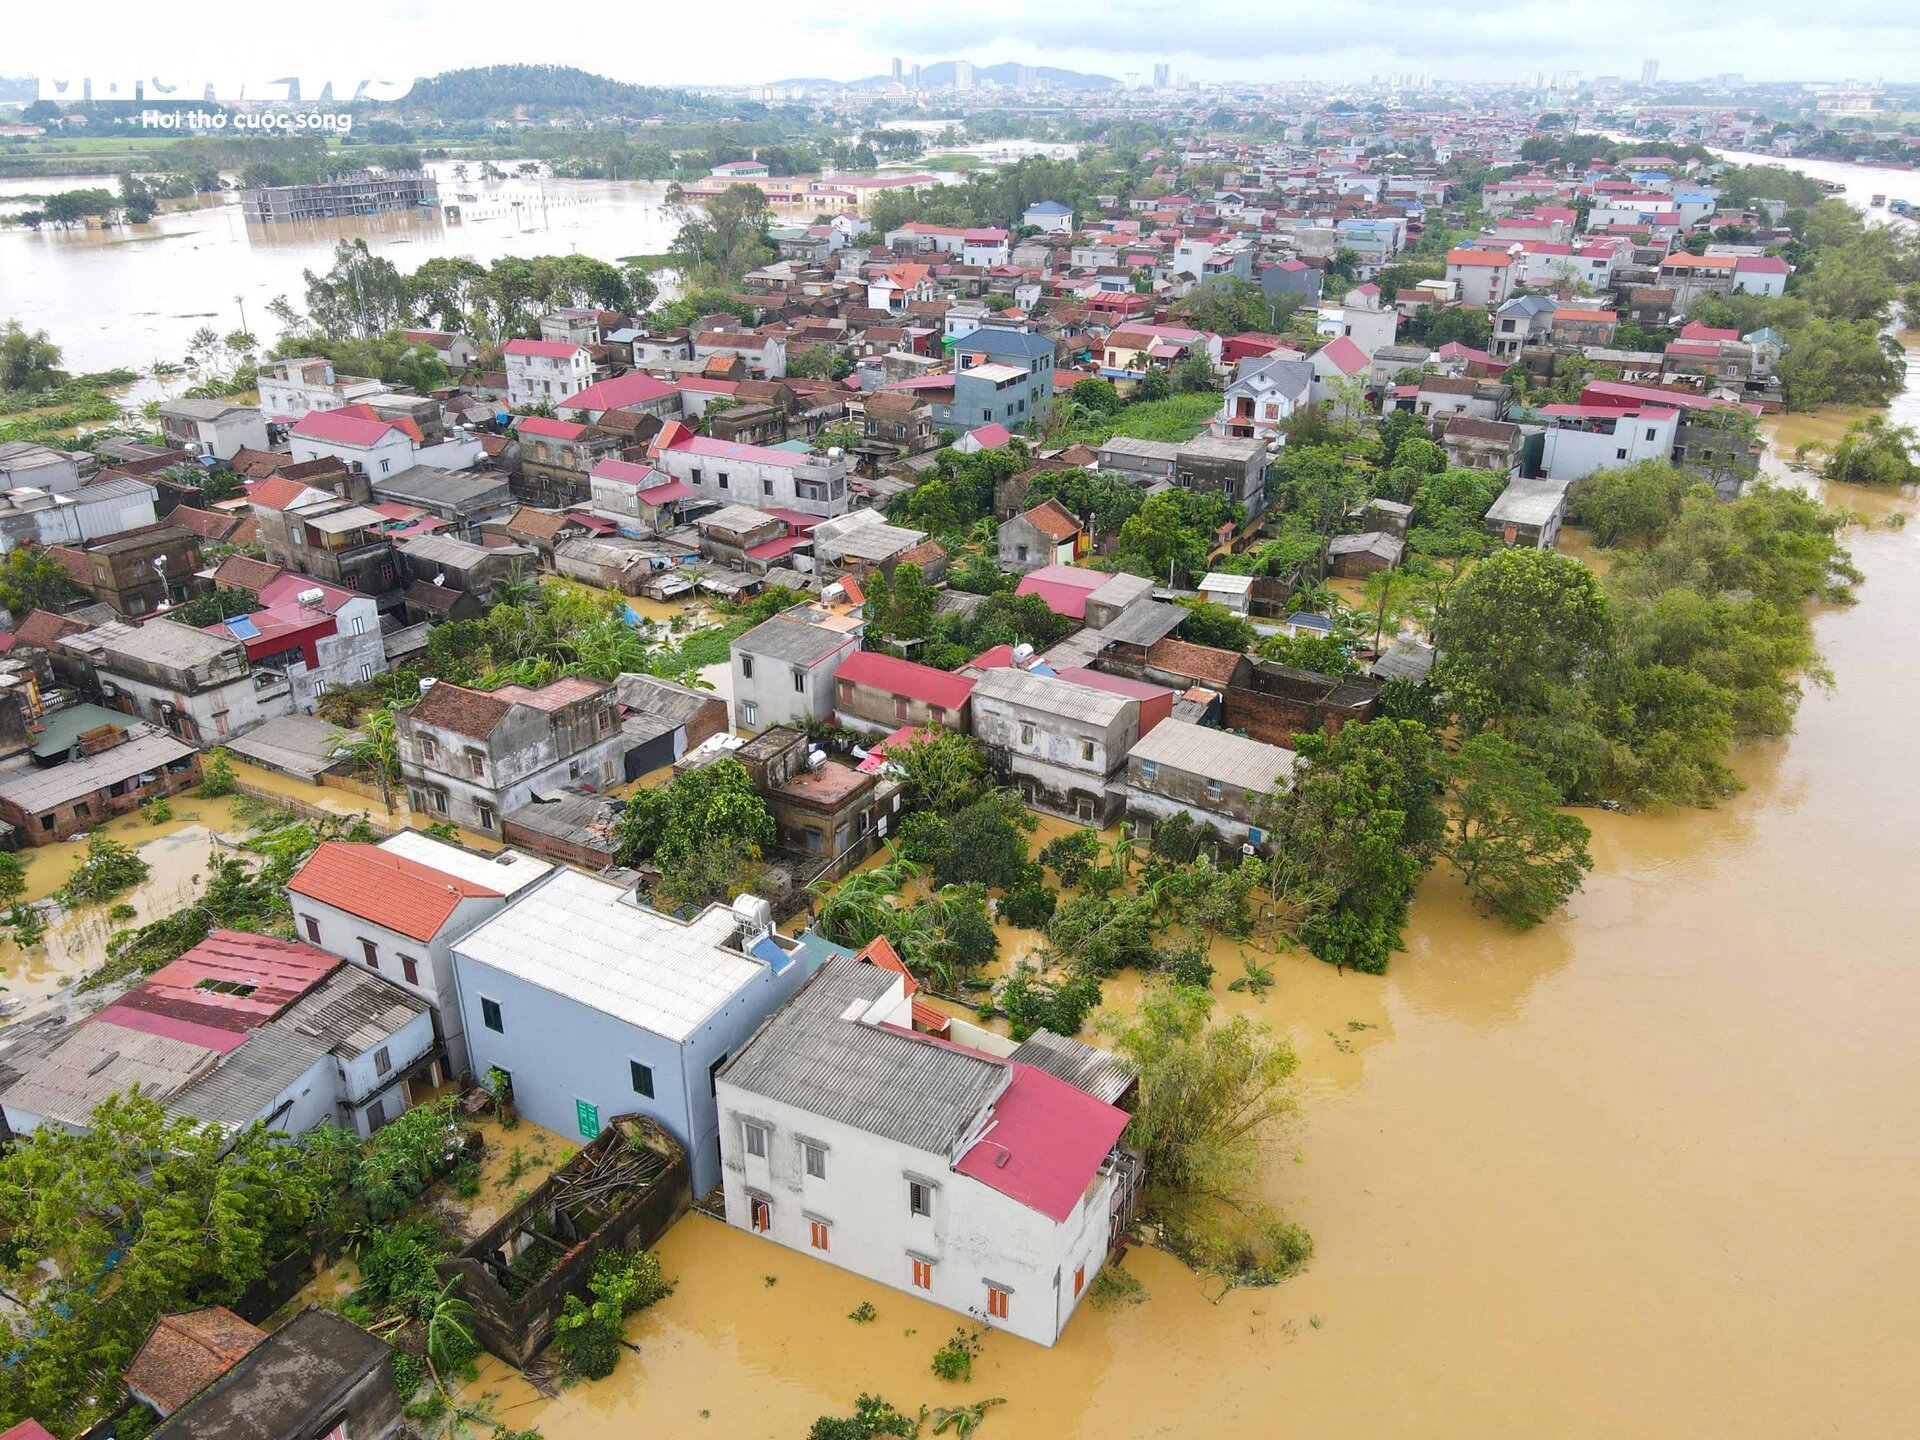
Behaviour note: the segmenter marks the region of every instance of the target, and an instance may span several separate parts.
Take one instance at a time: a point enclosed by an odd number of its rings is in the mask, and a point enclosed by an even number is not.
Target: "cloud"
[[[414,0],[383,8],[371,31],[351,25],[314,27],[304,12],[254,7],[243,27],[195,26],[148,0],[90,0],[83,32],[57,7],[17,5],[10,17],[4,73],[140,62],[153,68],[296,67],[361,63],[375,49],[384,68],[426,73],[507,59],[565,63],[647,83],[754,83],[807,74],[846,78],[881,72],[894,54],[912,63],[962,58],[984,64],[1007,60],[1124,74],[1163,60],[1202,79],[1253,82],[1316,79],[1338,82],[1392,69],[1495,81],[1547,68],[1637,74],[1641,59],[1657,57],[1669,77],[1742,70],[1751,78],[1837,79],[1858,73],[1920,76],[1920,7],[1911,0],[1690,0],[1354,0],[1314,5],[1234,0],[982,0],[943,8],[866,0],[800,9],[787,0],[736,0],[726,9],[724,43],[716,43],[713,10],[690,7],[633,8],[610,0],[574,0],[565,26],[542,32],[505,0],[469,0],[451,25],[442,7]],[[580,36],[607,37],[605,46],[582,45]]]

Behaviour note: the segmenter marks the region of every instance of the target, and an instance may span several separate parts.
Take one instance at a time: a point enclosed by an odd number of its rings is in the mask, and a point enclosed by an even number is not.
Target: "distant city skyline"
[[[1421,0],[1359,0],[1269,19],[1232,0],[1071,0],[1043,8],[1002,0],[941,9],[859,0],[804,15],[769,0],[739,0],[728,13],[725,46],[713,45],[714,9],[650,11],[638,17],[643,47],[610,44],[598,55],[578,37],[631,31],[636,13],[605,0],[577,0],[565,25],[544,34],[501,0],[468,0],[456,24],[431,0],[400,0],[377,17],[377,45],[353,25],[314,25],[306,11],[249,9],[243,22],[201,26],[143,0],[90,0],[84,26],[43,5],[8,16],[7,74],[95,72],[110,65],[177,73],[336,71],[362,75],[371,55],[385,71],[417,77],[468,66],[512,61],[574,65],[621,80],[660,85],[757,85],[798,78],[856,79],[946,61],[1055,67],[1153,83],[1163,66],[1198,83],[1306,80],[1359,84],[1376,75],[1419,73],[1441,80],[1494,81],[1570,69],[1635,78],[1652,62],[1668,82],[1735,71],[1750,81],[1877,79],[1920,82],[1920,9],[1907,0],[1832,0],[1818,7],[1768,0],[1677,7],[1648,0],[1483,0],[1471,7],[1436,6]]]

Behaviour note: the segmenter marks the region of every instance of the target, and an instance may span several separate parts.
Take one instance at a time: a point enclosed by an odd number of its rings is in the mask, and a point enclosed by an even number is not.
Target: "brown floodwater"
[[[958,1317],[693,1214],[658,1247],[678,1290],[627,1329],[637,1347],[611,1379],[544,1397],[492,1362],[477,1387],[498,1393],[503,1418],[561,1440],[621,1435],[791,1438],[868,1390],[908,1410],[1000,1396],[980,1433],[1009,1439],[1288,1434],[1321,1437],[1893,1436],[1913,1433],[1920,1376],[1909,1355],[1920,1325],[1920,1054],[1910,1041],[1920,1006],[1920,785],[1908,739],[1920,686],[1910,618],[1920,610],[1920,526],[1887,526],[1915,497],[1835,489],[1793,476],[1869,519],[1849,540],[1866,578],[1857,606],[1822,608],[1815,628],[1837,684],[1809,692],[1793,736],[1741,750],[1744,792],[1715,809],[1625,816],[1589,810],[1596,870],[1564,915],[1527,934],[1482,919],[1442,868],[1421,886],[1403,952],[1385,977],[1343,974],[1295,953],[1271,957],[1278,983],[1263,999],[1227,992],[1241,947],[1215,945],[1221,1010],[1254,1013],[1291,1037],[1300,1054],[1301,1119],[1273,1153],[1265,1189],[1314,1234],[1312,1266],[1281,1287],[1225,1293],[1152,1248],[1126,1258],[1149,1297],[1134,1308],[1083,1311],[1053,1350],[989,1334],[971,1386],[941,1383],[927,1365]],[[1032,932],[1003,931],[1007,961],[1038,942]],[[1108,1008],[1132,1003],[1136,983],[1108,984]],[[1893,407],[1900,424],[1920,419],[1911,393]],[[865,1300],[879,1312],[870,1325],[843,1318]]]

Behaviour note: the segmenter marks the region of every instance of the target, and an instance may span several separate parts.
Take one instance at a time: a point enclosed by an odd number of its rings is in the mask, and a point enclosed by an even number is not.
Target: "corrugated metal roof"
[[[1130,604],[1102,629],[1106,641],[1148,647],[1175,631],[1190,613],[1186,608],[1149,600],[1140,600]]]
[[[325,1046],[338,1058],[353,1058],[372,1051],[428,1008],[425,1002],[383,978],[354,966],[343,966],[287,1010],[277,1023]]]
[[[810,665],[825,659],[847,646],[855,638],[849,632],[809,623],[803,619],[777,615],[737,638],[733,643],[734,652],[790,663]]]
[[[848,958],[831,959],[721,1072],[721,1077],[738,1088],[938,1156],[948,1157],[982,1110],[1009,1082],[1012,1070],[1004,1062],[902,1031],[843,1018],[853,1002],[872,1003],[902,982],[895,972]]]
[[[1136,1068],[1123,1057],[1041,1028],[1015,1049],[1009,1058],[1042,1069],[1107,1103],[1115,1103],[1132,1088],[1137,1076]]]
[[[167,1107],[171,1112],[230,1129],[243,1127],[268,1110],[272,1103],[312,1068],[330,1056],[331,1046],[286,1025],[282,1020],[260,1027],[213,1071],[198,1078],[177,1093]]]
[[[16,805],[27,814],[36,814],[88,796],[125,779],[161,768],[196,754],[195,747],[148,723],[129,725],[125,741],[99,753],[43,769],[23,770],[0,780],[0,799]]]
[[[107,1097],[137,1088],[146,1095],[164,1099],[212,1067],[219,1058],[214,1050],[162,1035],[149,1034],[108,1023],[93,1023],[81,1026],[48,1054],[23,1066],[21,1076],[4,1094],[5,1105],[15,1110],[81,1126],[90,1125],[93,1109]]]
[[[1053,677],[1036,675],[1022,670],[1008,668],[989,670],[977,681],[973,694],[976,707],[981,700],[1002,702],[1039,714],[1107,725],[1124,713],[1126,706],[1138,704],[1132,699]]]
[[[1176,719],[1164,720],[1138,742],[1129,753],[1129,762],[1150,762],[1257,794],[1271,792],[1292,776],[1296,756],[1288,749]]]

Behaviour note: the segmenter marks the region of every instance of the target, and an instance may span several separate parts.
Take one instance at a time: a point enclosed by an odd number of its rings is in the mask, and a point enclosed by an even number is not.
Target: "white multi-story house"
[[[1462,303],[1492,308],[1504,303],[1511,295],[1517,281],[1517,267],[1511,252],[1458,247],[1448,253],[1446,279],[1457,284]]]
[[[702,500],[767,509],[789,509],[824,518],[842,515],[850,508],[850,463],[843,454],[802,452],[726,441],[698,435],[681,422],[669,422],[655,437],[648,452],[651,465],[690,486]]]
[[[1222,397],[1222,405],[1213,427],[1215,435],[1272,440],[1281,437],[1283,423],[1299,408],[1309,402],[1315,376],[1313,364],[1296,355],[1254,356],[1241,360]]]
[[[371,596],[317,581],[307,576],[288,573],[280,576],[257,591],[264,610],[243,618],[265,640],[273,627],[287,628],[302,654],[286,668],[293,687],[293,709],[311,714],[327,688],[369,683],[386,669],[386,653],[376,600]],[[256,642],[248,640],[249,657],[254,659]],[[225,628],[217,625],[208,629],[217,635]]]
[[[163,617],[139,626],[115,622],[64,639],[62,649],[89,671],[105,705],[159,724],[181,738],[205,746],[291,712],[293,685],[283,670],[254,666],[241,639],[231,633],[213,634]]]
[[[562,341],[514,339],[504,347],[504,362],[507,376],[509,406],[528,409],[544,402],[555,405],[586,388],[592,380],[593,366],[591,355],[586,345]]]
[[[536,792],[568,788],[607,789],[624,780],[625,739],[619,722],[617,700],[609,684],[575,675],[536,688],[511,683],[486,692],[443,682],[429,685],[416,703],[400,714],[397,725],[401,770],[414,811],[491,835],[499,836],[505,816],[534,800]]]
[[[1019,1045],[934,1012],[929,1018],[949,1039],[917,1032],[913,982],[881,940],[858,957],[834,956],[715,1077],[727,1223],[1042,1345],[1055,1344],[1129,1220],[1142,1174],[1136,1157],[1118,1144],[1129,1117],[1116,1104],[1134,1077],[1118,1058],[1043,1031]]]
[[[452,940],[504,907],[511,898],[553,870],[548,863],[509,849],[483,857],[408,829],[376,846],[334,841],[323,842],[287,883],[296,932],[304,942],[379,976],[425,1002],[432,1009],[435,1036],[444,1050],[435,1084],[456,1078],[470,1067],[451,951]]]
[[[313,411],[336,410],[385,392],[385,383],[375,378],[336,375],[331,362],[320,358],[295,358],[269,362],[259,367],[257,384],[262,414],[272,420],[296,420]]]
[[[849,608],[805,603],[774,616],[736,638],[731,645],[733,723],[736,729],[755,733],[780,724],[806,728],[831,718],[835,707],[835,675],[845,659],[860,649],[865,623]]]
[[[995,771],[1017,789],[1028,804],[1102,827],[1117,818],[1123,798],[1112,782],[1141,731],[1139,700],[1061,678],[1012,668],[988,669],[972,691],[974,732]]]
[[[1546,421],[1540,475],[1547,479],[1567,484],[1602,469],[1616,468],[1645,460],[1671,459],[1681,412],[1664,409],[1625,410],[1579,404],[1557,404],[1543,407],[1539,413]]]
[[[197,455],[228,460],[242,448],[267,449],[268,439],[265,418],[257,406],[240,405],[224,400],[181,398],[164,403],[157,412],[162,432],[168,440]]]
[[[427,444],[418,426],[409,419],[392,420],[374,415],[368,406],[356,406],[344,412],[311,412],[299,420],[288,433],[289,447],[297,463],[328,457],[355,466],[374,481],[402,474],[416,465],[430,465],[456,471],[475,464],[484,454],[480,440],[463,429],[456,429],[437,444]]]

